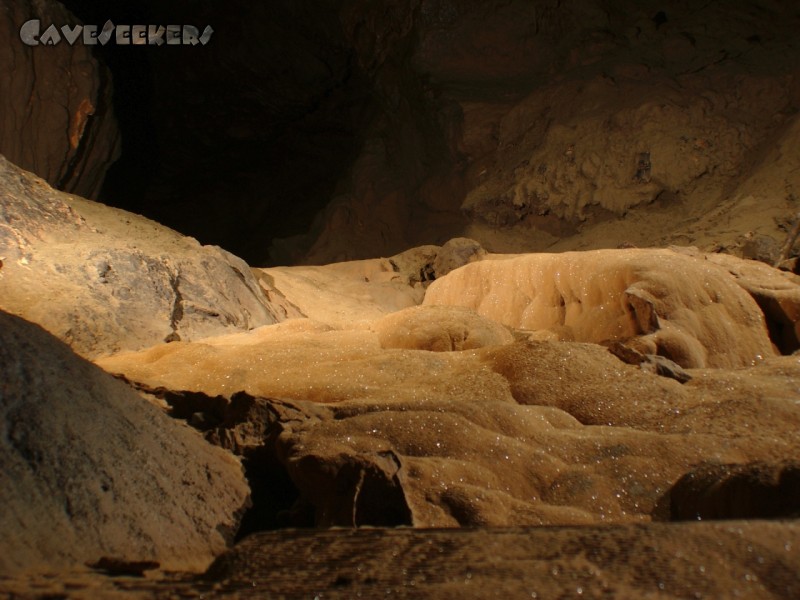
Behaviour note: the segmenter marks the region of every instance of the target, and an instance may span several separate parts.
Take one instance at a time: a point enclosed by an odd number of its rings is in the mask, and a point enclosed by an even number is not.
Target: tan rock
[[[743,366],[774,354],[761,312],[756,304],[730,277],[702,261],[667,250],[647,250],[629,249],[557,254],[538,254],[509,257],[501,256],[467,265],[434,282],[427,291],[424,305],[468,306],[482,315],[511,327],[549,333],[557,339],[602,343],[635,338],[644,353],[662,355],[685,367],[716,367]]]
[[[669,514],[662,498],[676,480],[705,459],[738,463],[792,456],[799,450],[796,382],[800,375],[800,364],[795,357],[774,358],[736,372],[722,369],[692,370],[693,379],[684,385],[624,363],[602,347],[586,343],[524,342],[449,353],[380,348],[378,333],[367,331],[320,331],[311,322],[295,321],[250,332],[197,342],[168,344],[138,353],[121,354],[99,361],[104,368],[150,386],[228,396],[241,389],[264,400],[271,425],[263,435],[265,454],[276,458],[300,494],[293,510],[300,522],[324,525],[408,525],[421,526],[622,523],[644,521]],[[253,448],[252,429],[244,422],[214,433],[217,440],[245,440]],[[260,416],[254,430],[264,431]]]
[[[733,277],[737,284],[750,294],[763,311],[772,341],[782,353],[789,354],[800,348],[800,276],[793,273],[780,270],[758,261],[741,259],[727,254],[717,253],[704,253],[692,248],[675,248],[675,252],[684,253],[718,266]]]
[[[272,302],[276,302],[276,293],[280,297],[277,302],[285,306],[284,313],[287,317],[306,317],[336,327],[351,326],[358,323],[363,324],[392,312],[421,303],[425,290],[409,281],[409,274],[403,272],[389,259],[373,259],[367,260],[335,263],[323,266],[278,267],[253,270]]]
[[[467,350],[487,346],[507,344],[513,342],[513,336],[507,328],[500,324],[480,316],[472,310],[459,307],[415,306],[391,314],[373,323],[370,330],[377,332],[381,347],[440,351]]]

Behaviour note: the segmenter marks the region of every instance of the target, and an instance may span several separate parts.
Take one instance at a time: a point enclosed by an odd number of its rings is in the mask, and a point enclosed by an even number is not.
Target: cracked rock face
[[[0,308],[40,324],[86,357],[107,354],[123,349],[144,348],[163,341],[192,339],[234,330],[245,330],[277,321],[268,302],[245,262],[217,247],[207,247],[142,217],[55,191],[42,180],[22,170],[0,156],[0,275]]]
[[[232,541],[250,494],[238,460],[207,443],[195,431],[165,415],[130,389],[79,356],[40,327],[0,311],[0,420],[4,434],[0,438],[0,505],[0,573],[7,575],[29,569],[41,571],[77,567],[107,559],[124,563],[154,563],[168,569],[201,570]]]
[[[0,71],[6,74],[3,91],[0,95],[0,153],[12,162],[42,177],[53,187],[88,198],[97,198],[108,169],[120,154],[120,137],[112,107],[112,87],[110,71],[93,57],[91,48],[80,43],[71,46],[65,42],[52,46],[27,46],[19,38],[20,27],[29,19],[38,19],[45,25],[73,25],[77,19],[61,4],[53,0],[15,0],[3,3],[0,13],[0,37],[6,41],[0,49]]]

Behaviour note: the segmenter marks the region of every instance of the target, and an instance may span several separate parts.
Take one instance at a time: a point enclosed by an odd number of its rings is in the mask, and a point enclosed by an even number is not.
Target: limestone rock
[[[695,257],[717,266],[732,276],[738,285],[750,294],[763,311],[772,341],[783,354],[790,354],[800,348],[800,277],[791,272],[782,271],[757,261],[740,259],[731,255],[719,253],[704,253],[692,248],[674,248],[675,251]]]
[[[372,324],[371,329],[377,333],[382,347],[439,351],[468,350],[486,346],[507,344],[513,342],[513,336],[506,327],[483,317],[471,310],[458,307],[416,306],[390,314]]]
[[[242,330],[276,322],[277,318],[246,263],[221,249],[205,246],[144,218],[53,190],[43,181],[0,158],[0,308],[40,324],[85,356],[95,356],[125,349],[140,349],[165,340],[193,339],[232,330]]]
[[[156,562],[164,569],[201,569],[231,542],[250,495],[239,462],[228,454],[206,443],[196,432],[172,420],[128,388],[83,359],[38,326],[0,312],[0,420],[6,433],[0,440],[0,503],[4,507],[0,514],[0,573],[5,575],[25,570],[52,571],[61,568],[76,568],[105,559],[141,564]]]
[[[341,599],[385,596],[434,599],[503,597],[510,598],[630,598],[656,596],[683,598],[695,596],[710,597],[791,598],[800,594],[800,558],[795,550],[800,541],[800,527],[796,522],[766,523],[737,521],[725,523],[646,524],[614,527],[415,530],[411,529],[364,529],[352,531],[288,531],[266,532],[250,537],[215,563],[206,576],[221,598],[255,587],[263,594],[291,597],[310,597],[322,593],[325,598]]]
[[[120,154],[120,136],[113,113],[111,76],[107,68],[94,58],[91,48],[79,42],[71,45],[63,41],[55,46],[29,46],[22,43],[19,32],[22,24],[31,19],[40,19],[44,29],[51,24],[71,26],[79,22],[61,3],[51,0],[15,0],[5,3],[0,16],[0,35],[6,42],[0,50],[0,71],[8,74],[0,99],[0,153],[10,161],[42,177],[53,187],[89,198],[97,198],[108,169]]]
[[[434,282],[427,290],[424,305],[466,306],[489,318],[514,328],[548,332],[557,339],[600,343],[635,338],[642,353],[663,355],[683,367],[742,366],[773,354],[763,316],[755,302],[724,272],[699,260],[669,251],[628,249],[556,254],[537,254],[514,257],[496,256],[496,260],[485,260],[467,265]]]
[[[348,327],[358,323],[367,324],[373,320],[402,309],[421,304],[424,293],[418,278],[419,274],[409,269],[409,263],[417,262],[412,259],[404,260],[400,258],[403,269],[392,259],[375,259],[344,262],[321,266],[278,267],[253,270],[272,304],[283,306],[282,312],[285,317],[307,317],[334,327]]]
[[[692,12],[681,5],[611,5],[591,0],[553,7],[518,0],[459,4],[428,1],[397,0],[387,12],[357,0],[340,9],[340,22],[362,68],[375,84],[375,94],[381,101],[374,118],[359,132],[365,139],[358,157],[337,185],[337,194],[312,230],[307,259],[318,263],[395,252],[398,248],[468,235],[497,252],[558,251],[612,247],[627,241],[641,247],[666,244],[733,245],[745,233],[782,239],[775,219],[797,211],[791,207],[800,187],[800,120],[796,113],[800,92],[794,72],[799,53],[794,41],[799,15],[784,3],[754,11],[750,5],[706,5]]]
[[[283,472],[296,491],[297,502],[286,509],[300,525],[411,525],[419,527],[470,525],[552,525],[641,522],[664,516],[663,496],[675,481],[705,459],[737,463],[792,456],[799,450],[796,387],[800,366],[796,357],[775,357],[735,372],[722,369],[693,370],[691,381],[682,384],[621,362],[601,346],[587,343],[527,341],[457,352],[381,349],[379,334],[363,329],[347,331],[324,330],[307,321],[299,320],[199,342],[165,344],[143,352],[119,354],[99,361],[102,367],[145,385],[231,398],[240,390],[261,400],[251,424],[247,416],[214,430],[214,437],[232,448],[247,448]]]

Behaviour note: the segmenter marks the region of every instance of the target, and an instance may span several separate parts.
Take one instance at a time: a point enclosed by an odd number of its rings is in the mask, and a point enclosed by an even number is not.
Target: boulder
[[[79,356],[46,331],[15,316],[0,311],[0,420],[5,434],[0,438],[0,505],[0,574],[7,575],[23,570],[40,571],[83,568],[85,564],[120,565],[196,570],[203,568],[232,542],[250,493],[238,459],[204,441],[197,432],[172,419],[124,385]]]
[[[435,277],[439,278],[464,265],[482,259],[487,253],[480,243],[474,240],[466,238],[454,238],[445,243],[439,250],[433,263]]]
[[[41,325],[85,356],[92,357],[125,349],[141,349],[159,342],[196,338],[273,323],[280,317],[271,307],[245,262],[217,247],[207,247],[140,216],[55,191],[43,181],[0,156],[0,308]]]

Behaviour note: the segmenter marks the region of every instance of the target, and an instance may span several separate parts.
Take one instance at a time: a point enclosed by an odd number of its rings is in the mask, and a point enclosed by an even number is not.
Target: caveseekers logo
[[[190,25],[116,25],[109,19],[100,30],[96,25],[64,25],[59,28],[52,24],[42,32],[40,19],[32,19],[23,24],[19,31],[20,38],[26,45],[33,46],[43,45],[54,46],[64,41],[72,46],[79,40],[86,45],[106,45],[112,40],[118,45],[148,45],[152,46],[171,45],[207,45],[214,31],[210,26],[206,26],[202,33],[197,27]]]

